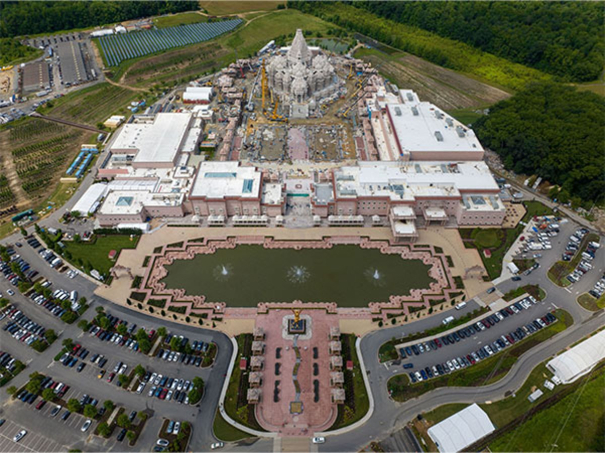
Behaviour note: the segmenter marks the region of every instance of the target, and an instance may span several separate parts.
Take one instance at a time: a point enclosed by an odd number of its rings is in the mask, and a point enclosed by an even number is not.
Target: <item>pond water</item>
[[[187,295],[205,295],[208,302],[224,302],[233,307],[254,307],[259,302],[290,302],[297,299],[306,302],[335,302],[342,307],[365,307],[370,302],[387,302],[390,295],[408,295],[410,290],[426,288],[434,281],[428,274],[430,267],[419,260],[402,259],[399,255],[383,254],[377,249],[363,249],[355,245],[339,245],[329,249],[266,249],[260,245],[240,245],[233,249],[219,249],[216,253],[207,255],[200,254],[191,260],[177,260],[166,268],[169,274],[162,280],[168,289],[185,288]]]

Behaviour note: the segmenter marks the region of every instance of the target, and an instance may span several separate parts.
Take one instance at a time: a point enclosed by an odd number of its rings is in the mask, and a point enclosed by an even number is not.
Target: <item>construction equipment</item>
[[[265,60],[264,59],[262,63],[261,74],[261,87],[262,111],[264,112],[266,109],[265,100],[266,102],[267,81],[266,70]]]

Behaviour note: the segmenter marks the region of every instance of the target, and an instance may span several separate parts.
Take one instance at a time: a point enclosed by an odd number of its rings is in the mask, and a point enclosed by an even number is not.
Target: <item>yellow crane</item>
[[[267,89],[267,80],[266,73],[265,60],[263,60],[261,71],[261,86],[262,108],[263,113],[265,110],[266,93]]]

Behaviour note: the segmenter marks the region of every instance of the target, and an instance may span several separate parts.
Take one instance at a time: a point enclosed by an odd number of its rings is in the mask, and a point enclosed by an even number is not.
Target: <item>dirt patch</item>
[[[446,110],[473,108],[480,108],[510,97],[510,94],[502,90],[453,71],[428,62],[415,56],[403,53],[399,53],[389,56],[377,54],[364,55],[363,59],[372,63],[381,72],[400,87],[416,91],[421,99],[433,103]]]

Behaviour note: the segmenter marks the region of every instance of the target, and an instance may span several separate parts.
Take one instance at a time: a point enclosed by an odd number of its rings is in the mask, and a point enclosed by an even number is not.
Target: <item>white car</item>
[[[14,442],[18,442],[27,434],[27,430],[22,430],[14,436],[13,439]]]
[[[92,423],[92,422],[89,418],[83,425],[81,428],[81,432],[86,432],[89,428]]]
[[[176,422],[173,429],[173,433],[171,434],[177,435],[179,433],[181,424],[179,423],[181,422]]]
[[[218,449],[224,447],[224,443],[222,442],[218,442],[211,444],[211,450],[213,450]]]
[[[8,289],[7,292],[10,296],[14,296],[15,294],[15,293],[12,289]]]
[[[321,444],[325,443],[326,440],[325,437],[315,437],[312,439],[312,443],[315,444]]]
[[[156,445],[164,447],[167,447],[169,445],[169,441],[165,439],[161,439],[161,438],[156,441]]]

